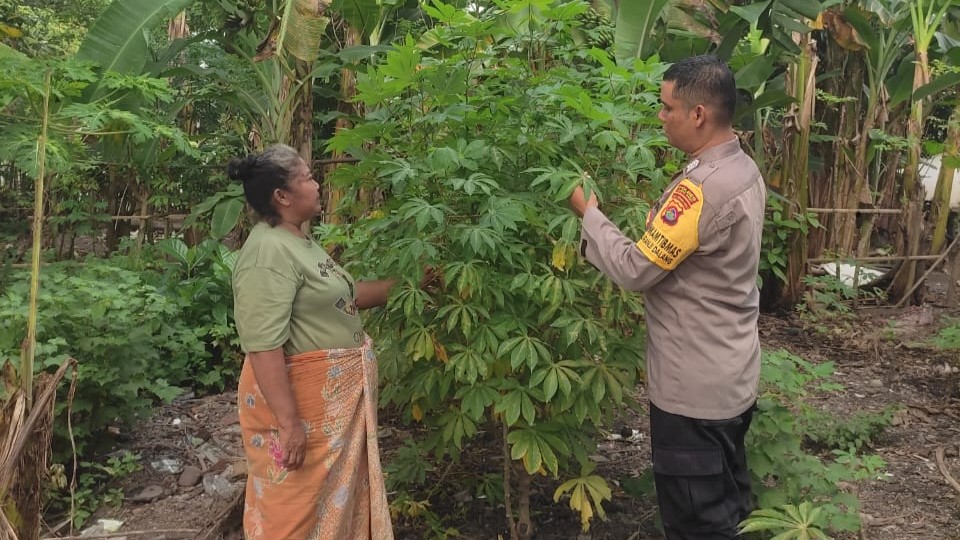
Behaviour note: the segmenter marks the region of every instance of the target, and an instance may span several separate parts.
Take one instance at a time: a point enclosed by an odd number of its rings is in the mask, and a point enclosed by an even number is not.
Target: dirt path
[[[885,480],[854,487],[861,501],[864,530],[857,540],[954,540],[960,538],[960,492],[949,485],[940,467],[960,480],[960,353],[938,351],[926,343],[949,313],[926,307],[900,311],[876,310],[862,313],[856,320],[817,326],[802,325],[796,318],[761,318],[762,343],[767,350],[784,348],[813,362],[834,361],[844,390],[811,397],[812,404],[843,417],[858,411],[880,411],[891,404],[903,406],[894,421],[871,449],[888,463]],[[178,529],[215,532],[210,538],[238,538],[236,496],[245,476],[232,392],[221,395],[182,400],[157,410],[153,418],[137,428],[127,449],[141,454],[144,468],[123,482],[128,499],[120,509],[102,509],[97,516],[123,520],[121,532]],[[539,539],[642,540],[657,538],[654,501],[628,496],[622,486],[615,486],[613,502],[605,504],[608,521],[597,521],[588,534],[581,533],[577,517],[562,503],[553,503],[554,480],[535,483],[532,502]],[[445,518],[444,525],[457,528],[466,539],[494,539],[504,533],[504,511],[474,499],[465,482],[482,473],[498,471],[502,463],[492,438],[481,435],[461,467],[445,471],[442,483],[433,478],[432,510]],[[633,413],[623,418],[619,430],[600,443],[594,458],[601,463],[599,473],[614,481],[640,476],[650,466],[645,414]],[[149,464],[165,458],[207,470],[207,478],[186,486],[178,484],[182,473],[159,472]],[[401,517],[397,523],[398,539],[427,538],[423,524],[409,524]],[[382,435],[387,460],[404,431],[386,420]],[[197,537],[196,533],[155,533],[131,538],[169,539]],[[160,491],[152,501],[132,502],[147,486]],[[216,533],[215,526],[222,523],[232,526]],[[942,451],[942,467],[937,462],[938,449]]]

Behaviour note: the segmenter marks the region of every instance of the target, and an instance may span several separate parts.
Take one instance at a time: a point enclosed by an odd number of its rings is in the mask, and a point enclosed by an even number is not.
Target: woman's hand
[[[274,448],[272,440],[270,451],[276,465],[292,470],[300,467],[304,461],[306,449],[306,435],[304,425],[296,403],[288,375],[283,351],[279,347],[273,350],[248,353],[248,358],[253,370],[255,379],[279,426],[278,440],[279,448]]]
[[[280,443],[283,453],[283,464],[285,468],[291,471],[299,469],[304,462],[306,450],[306,434],[302,422],[298,421],[290,425],[280,427],[279,434]]]
[[[442,272],[438,268],[431,266],[426,266],[424,269],[424,275],[420,282],[420,288],[424,290],[429,290],[433,286],[440,287],[443,283],[443,277]]]

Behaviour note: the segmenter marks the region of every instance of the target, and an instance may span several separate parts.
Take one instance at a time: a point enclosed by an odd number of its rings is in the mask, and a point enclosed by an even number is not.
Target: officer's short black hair
[[[690,108],[702,103],[711,107],[719,114],[719,120],[727,123],[732,122],[737,99],[735,79],[733,74],[726,62],[714,55],[700,55],[686,58],[675,63],[664,73],[663,81],[674,82],[673,97],[682,101]]]

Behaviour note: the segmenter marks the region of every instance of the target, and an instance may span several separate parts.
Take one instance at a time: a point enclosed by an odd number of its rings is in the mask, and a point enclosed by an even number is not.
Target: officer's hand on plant
[[[586,198],[583,188],[579,186],[574,189],[574,190],[570,198],[570,206],[578,216],[582,218],[586,210],[591,207],[596,208],[600,205],[595,191],[591,192],[589,199]]]

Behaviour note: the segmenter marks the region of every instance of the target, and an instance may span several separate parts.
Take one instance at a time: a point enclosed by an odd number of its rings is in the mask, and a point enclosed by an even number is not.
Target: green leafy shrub
[[[830,540],[829,536],[824,532],[823,507],[815,507],[808,502],[797,505],[785,505],[776,509],[762,509],[753,512],[749,518],[744,521],[741,527],[741,533],[758,532],[764,532],[777,533],[776,540]]]
[[[945,350],[956,350],[960,349],[960,320],[956,319],[952,319],[949,324],[940,330],[933,340],[934,345],[939,348]]]
[[[188,246],[182,239],[174,237],[162,240],[157,244],[138,247],[121,242],[121,250],[109,258],[110,264],[140,274],[147,281],[156,285],[158,291],[179,307],[178,316],[185,324],[194,330],[203,344],[204,354],[184,356],[182,361],[166,363],[169,381],[180,381],[198,391],[221,391],[236,383],[242,363],[242,355],[233,317],[232,271],[239,253],[214,239],[208,239],[195,246]]]
[[[528,25],[498,27],[499,16],[524,2],[506,2],[477,19],[440,2],[424,7],[438,23],[425,38],[442,43],[431,57],[410,39],[358,74],[357,91],[367,115],[353,129],[338,131],[329,146],[363,158],[357,166],[339,169],[332,181],[348,190],[346,200],[360,200],[359,192],[381,191],[385,196],[382,208],[343,207],[340,213],[357,216],[344,258],[356,276],[391,275],[403,278],[386,308],[369,322],[381,348],[382,400],[396,407],[405,421],[425,424],[419,450],[405,449],[396,458],[409,466],[395,467],[395,481],[423,482],[417,462],[428,454],[457,457],[479,432],[501,435],[506,454],[527,472],[568,480],[557,497],[569,491],[586,525],[609,489],[604,479],[589,473],[599,427],[608,425],[617,408],[634,404],[630,397],[643,365],[643,333],[637,315],[643,311],[638,296],[619,290],[578,257],[579,221],[568,209],[565,200],[587,171],[602,187],[606,212],[638,238],[652,194],[662,191],[672,168],[659,166],[656,150],[667,146],[656,125],[659,78],[665,68],[655,59],[628,69],[617,67],[604,51],[578,49],[566,29],[587,4],[575,1],[540,11]],[[441,269],[446,283],[434,296],[420,290],[416,284],[426,264]],[[577,496],[585,488],[595,497]]]
[[[172,371],[170,366],[189,365],[190,358],[206,355],[201,338],[183,317],[181,307],[148,282],[149,276],[111,266],[109,261],[91,259],[82,265],[61,263],[44,266],[38,303],[37,370],[55,370],[68,356],[79,360],[77,390],[72,407],[73,428],[81,455],[87,455],[108,426],[128,424],[147,415],[154,400],[170,400],[181,391],[175,385],[190,379],[190,373]],[[18,366],[19,350],[26,328],[28,281],[26,272],[14,275],[0,299],[0,363],[10,361]],[[61,437],[66,437],[65,399],[57,399],[56,435],[61,438],[55,449],[62,453],[70,450]]]
[[[886,293],[881,289],[862,289],[848,285],[835,275],[823,275],[819,276],[807,275],[802,278],[807,291],[805,299],[796,306],[796,310],[804,321],[818,321],[826,319],[842,320],[851,318],[853,310],[849,303],[857,299],[882,299]]]
[[[854,423],[832,424],[833,430],[822,428],[824,413],[809,406],[803,399],[809,392],[838,390],[842,387],[828,381],[835,368],[831,362],[814,364],[783,350],[764,353],[761,377],[761,393],[747,442],[748,463],[752,473],[759,509],[772,509],[809,502],[822,509],[825,526],[840,531],[854,531],[859,529],[858,498],[840,489],[843,484],[876,477],[885,464],[878,456],[856,454],[856,440],[862,445],[876,435],[880,427],[889,423],[887,413],[873,417],[864,414]],[[822,440],[849,445],[834,452],[835,460],[825,460],[804,445],[807,438],[816,433],[825,433]]]
[[[64,465],[57,464],[53,466],[50,480],[48,498],[51,502],[48,511],[59,512],[73,512],[72,516],[73,526],[79,528],[96,510],[105,505],[119,507],[123,501],[124,496],[122,488],[117,487],[117,483],[142,468],[139,455],[126,451],[109,457],[103,462],[80,461],[77,476],[77,484],[72,497],[68,488],[69,482]]]
[[[233,316],[232,271],[239,253],[214,240],[208,240],[189,248],[181,239],[173,238],[161,242],[160,251],[170,260],[165,266],[163,292],[174,299],[180,307],[183,319],[197,334],[204,343],[206,354],[183,357],[185,364],[170,364],[171,377],[189,377],[195,389],[221,391],[238,379],[242,356]]]
[[[761,392],[747,440],[747,458],[758,508],[744,524],[750,527],[746,530],[790,533],[782,538],[804,538],[801,533],[804,527],[809,527],[807,538],[817,538],[815,530],[853,531],[859,529],[858,498],[841,490],[842,483],[878,479],[886,463],[879,456],[857,453],[892,421],[893,407],[878,414],[860,413],[845,421],[832,419],[826,413],[807,404],[804,400],[810,392],[835,391],[843,388],[829,380],[834,371],[833,363],[814,364],[784,350],[764,351],[762,359]],[[625,478],[620,481],[626,491],[636,497],[651,497],[656,492],[650,470],[640,478]]]
[[[817,228],[822,227],[815,213],[810,212],[805,215],[793,215],[788,217],[783,206],[788,202],[782,196],[771,190],[767,198],[767,210],[765,215],[763,232],[761,242],[762,255],[760,260],[759,273],[762,276],[772,275],[781,282],[786,281],[787,277],[785,272],[788,264],[789,247],[788,242],[792,233],[798,230],[803,234],[807,234],[811,227]]]
[[[811,414],[811,421],[809,426],[808,439],[829,449],[836,449],[843,450],[850,449],[858,451],[875,440],[892,423],[894,415],[899,408],[895,406],[889,406],[879,413],[860,411],[855,412],[847,417],[843,417],[827,413]]]

